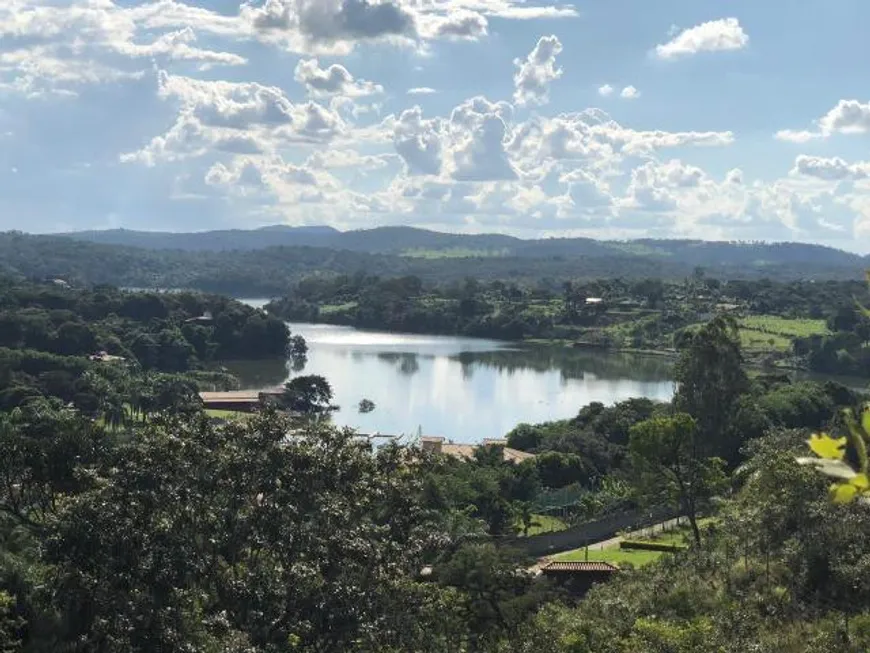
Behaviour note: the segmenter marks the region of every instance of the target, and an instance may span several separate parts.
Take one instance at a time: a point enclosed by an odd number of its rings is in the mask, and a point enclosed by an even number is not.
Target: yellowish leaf
[[[835,439],[824,433],[822,434],[814,434],[808,441],[809,446],[814,453],[821,458],[835,460],[843,460],[845,453],[846,441],[845,437]]]
[[[862,415],[862,426],[866,436],[870,437],[870,406],[867,406],[864,411]]]
[[[847,504],[854,500],[858,495],[859,489],[850,483],[843,483],[841,484],[835,484],[831,486],[830,491],[832,501],[837,504]]]
[[[856,475],[850,482],[855,488],[862,491],[866,491],[870,486],[870,481],[866,474],[861,473]]]

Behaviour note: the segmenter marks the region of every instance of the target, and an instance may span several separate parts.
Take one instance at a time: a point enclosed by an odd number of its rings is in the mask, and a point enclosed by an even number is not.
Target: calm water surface
[[[564,348],[519,347],[501,342],[467,338],[412,335],[365,331],[328,325],[290,324],[291,332],[304,336],[309,346],[308,361],[303,372],[292,372],[282,363],[238,363],[229,367],[241,377],[246,388],[265,388],[281,383],[296,373],[323,375],[331,382],[340,408],[334,422],[372,433],[442,435],[459,442],[473,442],[492,437],[501,437],[521,422],[533,423],[571,417],[583,406],[596,400],[607,404],[633,397],[643,396],[668,401],[673,393],[669,362],[655,358],[581,351]],[[376,403],[376,411],[362,416],[356,407],[364,397]]]

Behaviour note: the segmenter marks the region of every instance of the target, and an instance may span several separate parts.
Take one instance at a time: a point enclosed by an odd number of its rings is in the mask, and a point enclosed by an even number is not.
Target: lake
[[[293,374],[317,374],[326,377],[334,389],[336,403],[341,406],[333,421],[368,433],[441,435],[458,442],[477,442],[485,438],[502,437],[521,422],[534,423],[573,417],[586,404],[597,401],[608,404],[639,396],[668,401],[673,393],[669,360],[634,355],[583,351],[562,347],[532,347],[471,338],[396,334],[317,324],[289,324],[293,333],[305,337],[310,350],[304,371],[293,373],[282,363],[245,362],[227,365],[248,389],[271,387],[283,382]],[[357,405],[364,398],[375,402],[375,411],[360,415]]]

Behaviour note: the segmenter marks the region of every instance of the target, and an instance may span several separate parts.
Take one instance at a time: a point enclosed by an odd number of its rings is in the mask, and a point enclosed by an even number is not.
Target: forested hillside
[[[527,240],[496,234],[449,234],[408,227],[386,227],[342,232],[326,227],[298,227],[274,226],[256,230],[213,231],[197,233],[160,233],[123,230],[96,231],[62,234],[67,237],[90,242],[159,249],[178,249],[192,251],[218,251],[260,249],[276,246],[306,246],[362,252],[414,256],[551,258],[556,257],[629,257],[664,262],[671,260],[690,265],[703,265],[713,269],[745,265],[760,268],[803,264],[812,268],[851,268],[866,264],[861,256],[824,246],[794,243],[743,243],[642,239],[630,241],[610,241],[587,238],[558,238]]]
[[[89,415],[98,415],[106,406],[107,393],[127,396],[111,405],[135,403],[131,395],[142,396],[145,386],[150,386],[149,392],[166,395],[168,401],[187,401],[195,392],[198,382],[231,387],[234,379],[211,371],[219,361],[243,359],[287,359],[294,344],[285,323],[228,298],[187,293],[160,294],[123,292],[111,287],[80,289],[54,284],[12,283],[6,278],[0,286],[0,410],[12,410],[31,398],[45,395],[59,398]],[[185,374],[177,384],[170,374]]]
[[[860,279],[865,267],[860,257],[822,248],[822,256],[802,255],[805,246],[762,246],[762,251],[739,249],[739,257],[729,245],[689,244],[650,254],[651,246],[621,243],[614,248],[589,240],[594,252],[542,251],[526,257],[519,252],[508,255],[475,249],[439,249],[387,254],[320,247],[274,247],[233,251],[186,251],[178,249],[152,249],[91,243],[58,237],[0,233],[0,273],[28,278],[61,278],[82,283],[108,283],[120,286],[151,288],[188,288],[237,296],[276,296],[285,294],[294,282],[313,274],[364,274],[385,276],[414,275],[429,283],[458,281],[467,277],[532,284],[546,278],[556,281],[618,277],[629,279],[651,278],[677,280],[691,275],[700,263],[709,275],[725,279]],[[735,256],[733,262],[714,255],[717,248]],[[375,232],[349,232],[367,237]],[[273,244],[276,239],[268,235],[267,240]],[[772,255],[781,249],[782,255]]]

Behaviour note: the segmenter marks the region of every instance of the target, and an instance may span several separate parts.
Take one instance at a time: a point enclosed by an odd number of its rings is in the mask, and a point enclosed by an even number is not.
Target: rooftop
[[[616,572],[620,570],[616,567],[608,563],[595,561],[587,562],[579,561],[581,562],[551,562],[543,566],[541,569],[544,573],[551,572]]]
[[[481,444],[457,444],[447,441],[445,437],[433,436],[425,436],[420,439],[421,446],[425,449],[444,454],[452,457],[464,459],[472,459],[476,449],[482,447],[497,446],[502,448],[503,458],[506,462],[519,462],[536,457],[532,454],[505,446],[508,442],[503,439],[484,439]]]

